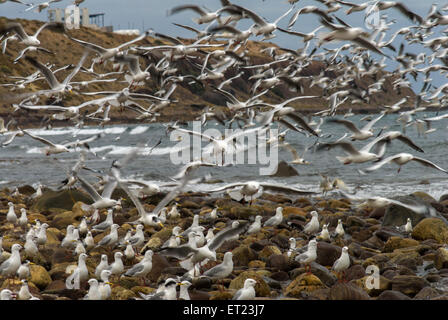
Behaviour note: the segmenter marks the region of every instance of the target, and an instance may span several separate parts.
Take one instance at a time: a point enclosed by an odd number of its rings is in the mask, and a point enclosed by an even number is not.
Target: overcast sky
[[[105,13],[105,26],[112,25],[115,29],[137,29],[142,30],[151,28],[157,32],[184,37],[192,37],[193,33],[173,25],[173,22],[190,25],[200,29],[206,27],[196,25],[191,19],[198,16],[195,12],[189,10],[170,16],[166,14],[168,9],[181,4],[193,4],[205,5],[208,9],[217,10],[222,6],[219,0],[131,0],[85,0],[80,7],[87,7],[90,14],[99,13]],[[288,10],[291,6],[287,0],[233,0],[232,3],[238,4],[252,10],[271,21],[276,19]],[[0,16],[5,16],[9,18],[17,18],[47,20],[47,9],[40,13],[32,11],[24,12],[24,5],[8,2],[0,5]],[[310,32],[320,25],[318,16],[313,14],[305,14],[300,16],[292,30],[303,32]],[[388,31],[387,39],[398,29],[413,23],[396,9],[392,8],[381,12],[391,19],[396,19],[397,23]],[[283,47],[295,49],[303,47],[302,38],[284,34],[276,31],[277,38],[269,40]],[[344,14],[348,7],[344,6],[335,14],[351,25],[365,28],[364,20],[365,12],[356,12],[350,15]],[[424,17],[427,15],[432,3],[427,1],[419,0],[407,0],[403,1],[410,10]],[[299,8],[309,5],[314,5],[325,9],[326,7],[317,1],[309,0],[301,0],[294,5]],[[409,51],[418,53],[426,50],[420,45],[416,44],[405,47]],[[72,3],[72,1],[64,0],[60,2],[51,4],[51,7],[64,8]],[[247,19],[238,23],[238,29],[247,29],[253,21]],[[292,13],[280,22],[280,26],[285,28]],[[439,84],[445,83],[446,78],[437,77],[433,80]],[[389,69],[393,70],[397,65],[392,61],[388,60]],[[354,3],[363,3],[365,0],[350,0]],[[333,47],[342,45],[338,43],[325,46]],[[383,49],[390,55],[395,55],[388,49]],[[431,37],[444,35],[439,32]],[[401,42],[395,42],[397,49]]]

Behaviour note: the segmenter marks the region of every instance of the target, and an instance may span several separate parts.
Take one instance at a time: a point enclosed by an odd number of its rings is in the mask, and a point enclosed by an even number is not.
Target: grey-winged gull
[[[311,273],[311,269],[310,264],[317,259],[317,243],[315,239],[309,241],[307,251],[297,256],[296,256],[295,260],[301,263],[301,264],[305,264],[305,269],[309,268],[308,269],[307,273]]]
[[[247,233],[248,234],[256,233],[260,231],[261,229],[261,222],[262,216],[258,215],[255,217],[255,221],[249,226]]]
[[[95,270],[95,276],[100,279],[101,273],[103,270],[107,270],[109,266],[108,261],[108,257],[106,254],[102,254],[101,257],[100,263],[97,266]]]
[[[267,220],[263,225],[264,227],[269,226],[275,227],[276,226],[280,224],[283,220],[283,209],[282,207],[278,207],[276,210],[276,214],[272,217]]]
[[[136,277],[140,277],[144,279],[152,269],[152,263],[153,251],[148,249],[145,253],[144,258],[138,263],[133,266],[128,270],[126,271],[125,276]]]

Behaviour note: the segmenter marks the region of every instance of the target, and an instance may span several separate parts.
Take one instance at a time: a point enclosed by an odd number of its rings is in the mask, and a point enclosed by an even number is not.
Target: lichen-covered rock
[[[412,237],[416,239],[421,240],[433,239],[440,243],[448,243],[448,227],[445,222],[437,218],[425,218],[415,226],[412,233]]]
[[[271,255],[281,255],[282,253],[280,249],[277,246],[271,245],[263,248],[258,254],[259,259],[264,260],[262,261],[267,261],[268,259]]]
[[[383,252],[392,252],[396,249],[411,247],[419,245],[419,242],[416,240],[408,238],[404,238],[393,236],[389,238],[384,246]]]
[[[68,190],[56,191],[48,190],[44,191],[41,197],[37,201],[31,208],[34,211],[41,212],[53,208],[57,208],[64,209],[68,211],[71,211],[74,204],[79,201],[88,204],[92,204],[92,199],[86,194],[82,192],[77,190],[67,189]]]
[[[34,264],[29,266],[30,274],[30,279],[29,281],[35,284],[39,289],[44,290],[52,281],[52,280],[49,274],[45,268],[39,265]]]
[[[233,258],[234,266],[246,266],[248,265],[250,261],[259,259],[258,258],[258,256],[256,252],[248,246],[246,245],[241,245],[233,250],[232,252],[233,254]]]
[[[308,293],[316,290],[325,288],[325,286],[319,278],[313,274],[309,274],[303,273],[297,277],[288,285],[284,291],[284,295],[289,297],[302,298],[302,292]]]

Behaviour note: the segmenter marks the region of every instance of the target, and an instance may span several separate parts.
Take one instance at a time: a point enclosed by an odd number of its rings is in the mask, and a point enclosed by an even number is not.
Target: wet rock
[[[252,271],[244,271],[234,279],[230,282],[229,289],[231,289],[238,290],[244,286],[244,283],[246,279],[250,278],[254,279],[257,283],[255,286],[256,296],[259,297],[266,297],[270,296],[270,289],[269,287],[263,278],[259,273]]]
[[[348,282],[349,281],[362,278],[366,275],[366,271],[365,268],[360,265],[354,265],[350,267],[345,271],[345,278]]]
[[[373,234],[375,235],[383,241],[387,241],[390,237],[404,237],[399,232],[391,227],[382,227]]]
[[[278,234],[270,238],[270,241],[277,246],[282,249],[288,249],[289,247],[289,239],[288,237],[281,234]]]
[[[271,278],[277,281],[281,282],[289,280],[289,276],[287,272],[283,271],[279,271],[271,274]]]
[[[289,268],[288,259],[285,255],[279,254],[271,254],[267,260],[267,266],[273,269],[274,270],[280,270],[287,271]]]
[[[444,268],[448,268],[448,249],[442,247],[437,249],[436,255],[434,263],[436,268],[439,270]]]
[[[370,212],[369,217],[369,218],[380,219],[385,215],[386,210],[383,206],[382,208],[376,208]]]
[[[310,263],[311,268],[311,272],[316,276],[327,286],[332,286],[337,281],[337,277],[325,267],[315,262]]]
[[[326,266],[332,266],[336,260],[340,257],[342,250],[342,248],[326,242],[318,242],[317,247],[317,257],[316,262],[321,265]]]
[[[233,255],[233,258],[234,266],[247,266],[251,260],[255,260],[259,258],[256,252],[252,249],[245,245],[243,245],[236,248],[232,251]]]
[[[252,242],[254,243],[250,244],[250,248],[256,251],[261,251],[265,246],[266,245],[262,242],[261,241],[257,242]]]
[[[210,289],[212,285],[212,280],[209,278],[203,277],[199,277],[201,278],[194,279],[192,282],[191,289],[197,289],[195,290],[202,289]]]
[[[366,268],[370,265],[375,265],[382,269],[385,267],[391,258],[391,254],[387,253],[379,253],[381,254],[377,254],[363,261],[362,265],[365,269]]]
[[[448,243],[448,227],[445,222],[437,218],[425,218],[415,226],[412,233],[412,237],[416,239],[421,240],[433,239],[440,243]]]
[[[286,177],[299,176],[299,174],[297,170],[293,167],[283,160],[279,162],[277,167],[274,171],[270,176],[279,177]]]
[[[366,240],[367,241],[362,242],[363,245],[369,248],[377,249],[381,250],[383,248],[384,244],[384,243],[380,238],[375,235],[373,235],[373,236]]]
[[[303,273],[296,278],[285,288],[284,293],[285,296],[299,298],[303,297],[302,293],[308,293],[320,289],[324,289],[325,286],[320,279],[316,276],[312,274],[307,274]]]
[[[30,196],[36,192],[36,190],[31,186],[29,185],[19,186],[18,189],[19,193],[24,194],[22,195]]]
[[[419,245],[419,242],[413,239],[408,238],[404,238],[393,236],[388,239],[384,246],[384,252],[392,252],[396,249],[411,247]]]
[[[441,296],[441,293],[435,289],[430,287],[426,287],[422,289],[414,296],[413,300],[431,300]]]
[[[402,266],[404,266],[412,270],[417,270],[417,266],[421,265],[423,263],[423,259],[421,257],[418,253],[418,252],[413,251],[410,251],[406,252],[402,252],[398,254],[395,255],[390,261],[390,263]]]
[[[338,283],[330,288],[329,299],[332,300],[369,300],[370,298],[368,294],[364,291],[358,287],[350,283]]]
[[[407,218],[411,218],[412,224],[414,226],[418,224],[422,220],[426,218],[432,218],[437,217],[442,219],[446,223],[448,223],[430,204],[419,197],[412,195],[408,196],[404,196],[395,198],[397,200],[404,203],[421,207],[426,208],[426,211],[420,212],[418,213],[414,211],[404,207],[393,204],[387,206],[382,225],[385,226],[401,226],[407,223]]]
[[[366,226],[367,223],[362,219],[358,217],[354,216],[350,216],[346,219],[345,226],[348,227],[357,226],[362,227]]]
[[[383,292],[378,296],[377,300],[411,300],[411,298],[401,292],[392,290],[387,290]]]
[[[391,281],[392,285],[392,290],[401,292],[411,297],[416,295],[419,291],[425,287],[429,286],[429,282],[417,276],[405,275],[399,275],[394,277]]]

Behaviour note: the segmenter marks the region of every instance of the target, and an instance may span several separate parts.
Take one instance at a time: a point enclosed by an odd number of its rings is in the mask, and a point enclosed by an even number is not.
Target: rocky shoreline
[[[448,298],[448,251],[445,247],[448,242],[448,225],[442,220],[448,217],[448,195],[436,200],[421,191],[400,199],[403,201],[416,201],[436,209],[436,215],[418,214],[405,208],[392,205],[379,209],[359,208],[347,199],[314,197],[291,197],[279,194],[264,194],[250,206],[231,200],[228,195],[210,195],[203,193],[183,193],[175,199],[181,216],[177,219],[167,219],[163,227],[144,227],[145,245],[141,252],[150,249],[154,251],[152,269],[144,286],[139,278],[122,276],[111,279],[112,294],[109,299],[120,300],[139,298],[141,293],[146,294],[154,293],[158,285],[168,278],[181,276],[188,271],[179,266],[178,259],[168,258],[157,253],[160,247],[171,236],[172,228],[177,225],[184,230],[190,226],[195,214],[199,214],[201,227],[221,229],[236,219],[253,222],[256,215],[262,215],[262,222],[273,216],[278,206],[283,207],[283,222],[275,227],[265,227],[253,234],[242,233],[237,240],[226,241],[216,252],[217,260],[202,267],[204,271],[223,261],[224,252],[232,251],[234,268],[230,276],[219,281],[202,278],[194,279],[189,289],[191,300],[222,300],[231,299],[234,293],[243,286],[245,279],[252,278],[258,282],[255,287],[257,300],[275,299],[364,300],[444,300]],[[35,263],[30,266],[29,288],[32,295],[42,300],[72,300],[83,299],[89,286],[83,282],[80,289],[67,289],[65,283],[71,265],[77,265],[78,258],[73,249],[62,248],[61,243],[68,225],[79,226],[82,218],[91,214],[85,210],[83,203],[90,203],[89,196],[76,189],[59,191],[45,190],[42,196],[33,199],[34,189],[28,185],[17,188],[21,195],[14,195],[12,190],[6,189],[0,190],[0,231],[3,238],[1,260],[7,259],[12,245],[16,243],[24,245],[26,232],[38,222],[48,224],[46,244],[40,247],[38,256],[28,257],[22,249],[21,256],[22,263],[27,259]],[[310,238],[302,229],[310,220],[313,209],[319,213],[320,230],[327,223],[330,234],[334,232],[339,219],[343,222],[345,237],[332,236],[330,242],[317,238],[317,260],[311,264],[311,274],[305,272],[305,267],[295,260],[296,252],[288,256],[290,237],[295,238],[299,249],[307,244]],[[133,226],[129,223],[137,219],[138,212],[130,200],[124,199],[120,210],[115,210],[114,220],[120,227],[118,231],[120,240]],[[95,269],[104,253],[108,256],[109,262],[113,261],[115,252],[125,250],[117,247],[112,251],[102,247],[88,249],[86,264],[89,271],[89,278],[95,278]],[[330,267],[339,258],[343,246],[347,246],[351,264],[342,281]],[[25,229],[6,220],[9,202],[14,203],[16,215],[20,216],[20,207],[27,210],[28,224]],[[7,289],[17,293],[22,284],[18,279],[6,279],[2,276],[0,290]],[[149,213],[164,195],[159,194],[146,199],[144,205]],[[379,282],[372,287],[369,271],[371,264],[379,268]],[[407,218],[412,218],[413,232],[408,235],[395,228],[406,223]],[[92,233],[96,244],[107,235],[108,231]],[[215,220],[209,220],[208,213],[217,206],[219,217]],[[124,258],[125,270],[144,257],[139,255],[132,262]],[[112,198],[127,197],[118,188]],[[100,221],[105,219],[106,209],[100,211]]]

